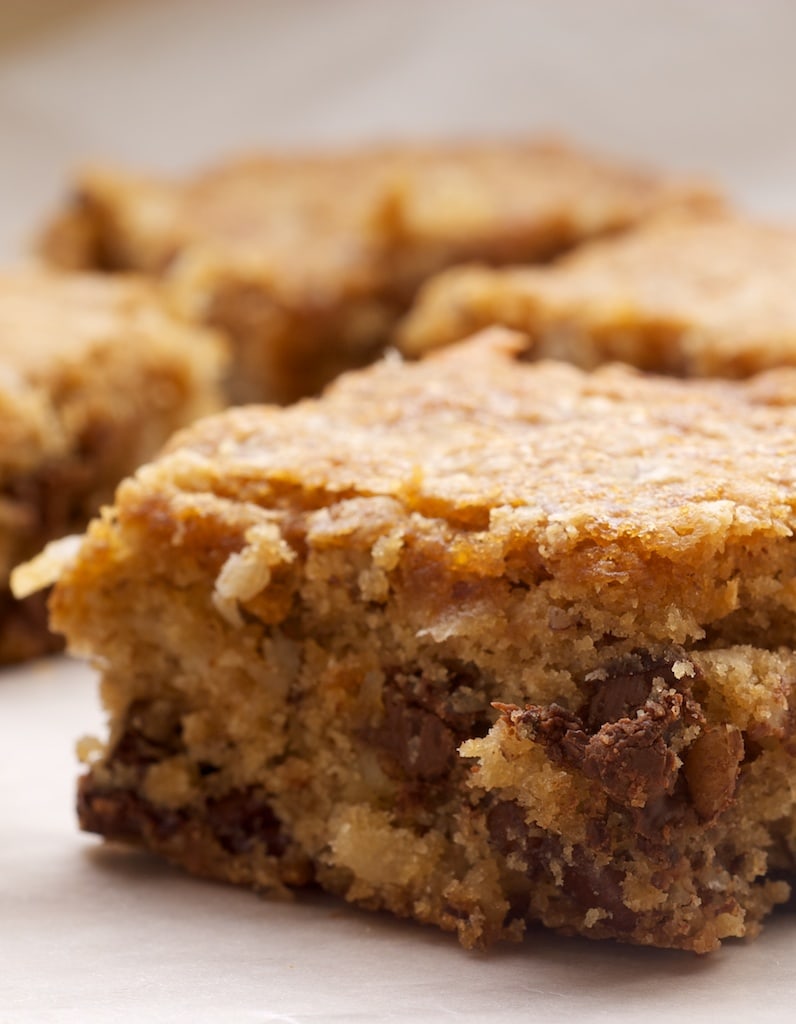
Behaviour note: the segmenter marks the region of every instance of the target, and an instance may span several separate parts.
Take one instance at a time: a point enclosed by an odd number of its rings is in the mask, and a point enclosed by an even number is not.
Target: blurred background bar
[[[183,170],[231,150],[268,145],[338,144],[369,139],[501,135],[553,131],[608,152],[674,168],[715,173],[746,204],[763,213],[796,214],[796,134],[789,130],[796,72],[791,49],[796,33],[796,6],[787,0],[645,0],[490,0],[224,0],[30,0],[0,5],[0,257],[14,257],[79,161],[98,156],[160,171]]]

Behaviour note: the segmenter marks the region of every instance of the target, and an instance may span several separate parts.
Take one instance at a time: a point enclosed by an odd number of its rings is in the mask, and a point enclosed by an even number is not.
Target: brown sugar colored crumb
[[[103,502],[111,500],[114,486],[144,460],[152,457],[171,432],[197,416],[219,407],[222,366],[220,341],[197,328],[183,323],[170,313],[150,282],[113,280],[98,276],[21,271],[0,274],[0,663],[19,660],[60,645],[47,629],[44,602],[38,595],[21,602],[12,598],[7,584],[12,567],[38,552],[48,540],[82,530]]]
[[[531,358],[562,358],[588,369],[610,360],[621,360],[646,370],[678,375],[741,378],[778,365],[796,365],[796,231],[747,221],[727,214],[659,217],[620,237],[592,243],[549,267],[496,269],[474,266],[456,268],[429,282],[399,330],[399,345],[407,355],[417,356],[494,323],[529,333]]]
[[[549,143],[495,143],[484,145],[370,148],[334,154],[261,156],[233,161],[177,182],[100,169],[86,171],[75,187],[75,199],[49,229],[42,246],[45,257],[60,266],[139,271],[165,277],[181,305],[192,317],[223,329],[232,340],[234,357],[228,391],[233,401],[291,400],[317,391],[339,372],[371,361],[384,349],[396,322],[426,277],[462,260],[479,259],[491,264],[544,261],[592,237],[627,228],[661,209],[714,207],[719,200],[700,184],[673,182]]]
[[[730,936],[754,935],[771,907],[787,898],[796,849],[794,710],[796,374],[785,369],[746,383],[649,378],[617,366],[586,374],[566,364],[518,362],[521,339],[497,330],[414,365],[391,360],[342,378],[322,397],[285,409],[252,406],[207,419],[177,436],[162,456],[120,487],[115,506],[93,523],[77,555],[64,561],[52,600],[53,619],[72,647],[102,665],[111,732],[80,783],[79,812],[84,829],[143,845],[197,874],[269,890],[315,882],[353,902],[454,930],[466,947],[519,937],[534,920],[565,933],[706,952]]]

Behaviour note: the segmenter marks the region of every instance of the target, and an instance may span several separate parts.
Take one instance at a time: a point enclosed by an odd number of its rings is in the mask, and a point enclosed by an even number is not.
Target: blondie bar
[[[143,845],[197,874],[274,891],[315,882],[348,900],[454,930],[466,947],[518,936],[537,920],[559,931],[705,952],[729,936],[755,935],[767,911],[787,898],[796,849],[794,701],[796,604],[796,371],[774,371],[751,382],[681,381],[614,366],[587,373],[563,363],[517,361],[521,339],[497,329],[417,363],[384,362],[340,378],[322,397],[287,408],[249,407],[212,417],[176,436],[161,457],[124,483],[71,559],[47,558],[44,570],[60,577],[51,602],[54,626],[101,667],[111,730],[107,742],[84,741],[78,812],[83,829]],[[15,578],[21,591],[43,582],[36,562]]]
[[[493,264],[544,261],[587,238],[625,228],[664,208],[716,206],[716,196],[695,183],[673,183],[653,175],[604,162],[555,144],[497,144],[366,149],[333,155],[262,156],[234,161],[182,181],[156,180],[108,170],[88,170],[76,184],[73,202],[48,230],[42,246],[46,257],[60,266],[142,271],[167,277],[188,314],[225,330],[235,350],[228,390],[232,401],[289,401],[317,391],[340,371],[368,363],[386,346],[393,326],[427,276],[459,261],[477,259]]]
[[[12,567],[36,553],[48,540],[84,529],[90,517],[111,497],[116,483],[155,452],[175,428],[220,405],[221,343],[201,329],[180,322],[165,306],[152,283],[85,275],[67,275],[19,270],[0,274],[0,664],[42,653],[60,642],[47,630],[44,600],[38,596],[19,603],[12,598],[8,583]]]
[[[120,486],[116,504],[91,525],[78,554],[58,565],[52,555],[16,573],[22,592],[60,576],[51,601],[54,626],[101,667],[111,729],[107,743],[86,740],[78,809],[83,827],[110,839],[139,843],[201,875],[274,891],[314,882],[349,900],[456,931],[467,947],[519,936],[531,921],[565,932],[707,952],[728,936],[754,935],[771,906],[787,899],[796,850],[794,701],[796,588],[796,372],[782,370],[743,383],[646,378],[621,366],[585,373],[566,364],[519,362],[521,339],[498,330],[409,365],[390,360],[342,378],[321,398],[292,407],[235,409],[180,433],[160,458]]]
[[[529,333],[532,340],[529,356],[560,358],[589,369],[605,361],[621,360],[646,370],[682,376],[711,376],[739,378],[779,365],[796,365],[796,231],[741,219],[718,211],[697,216],[666,216],[652,220],[620,237],[594,242],[548,267],[497,269],[475,266],[456,268],[430,281],[399,330],[399,345],[406,354],[415,356],[496,323]]]

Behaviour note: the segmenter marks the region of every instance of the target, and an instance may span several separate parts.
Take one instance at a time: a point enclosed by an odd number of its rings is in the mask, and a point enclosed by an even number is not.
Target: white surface
[[[532,2],[449,0],[224,0],[74,0],[31,0],[0,5],[0,257],[13,259],[62,189],[70,166],[91,155],[154,168],[180,170],[238,147],[427,135],[515,134],[553,128],[609,152],[715,174],[752,208],[796,216],[796,135],[793,131],[795,6],[787,0],[539,0]],[[731,945],[709,958],[533,935],[526,944],[479,955],[462,952],[450,936],[308,896],[289,906],[188,879],[140,855],[100,849],[97,840],[77,834],[72,812],[75,738],[100,726],[90,672],[62,659],[0,674],[0,1023],[37,1022],[440,1021],[782,1021],[790,1018],[796,991],[796,914],[777,913],[757,943]]]

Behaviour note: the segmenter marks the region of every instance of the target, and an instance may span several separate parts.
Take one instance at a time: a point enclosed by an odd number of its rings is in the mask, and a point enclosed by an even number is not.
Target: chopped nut
[[[741,733],[735,726],[721,725],[707,730],[700,735],[688,750],[684,760],[684,771],[692,802],[700,818],[704,820],[712,820],[730,805],[734,796],[740,763],[744,753],[744,745]]]

